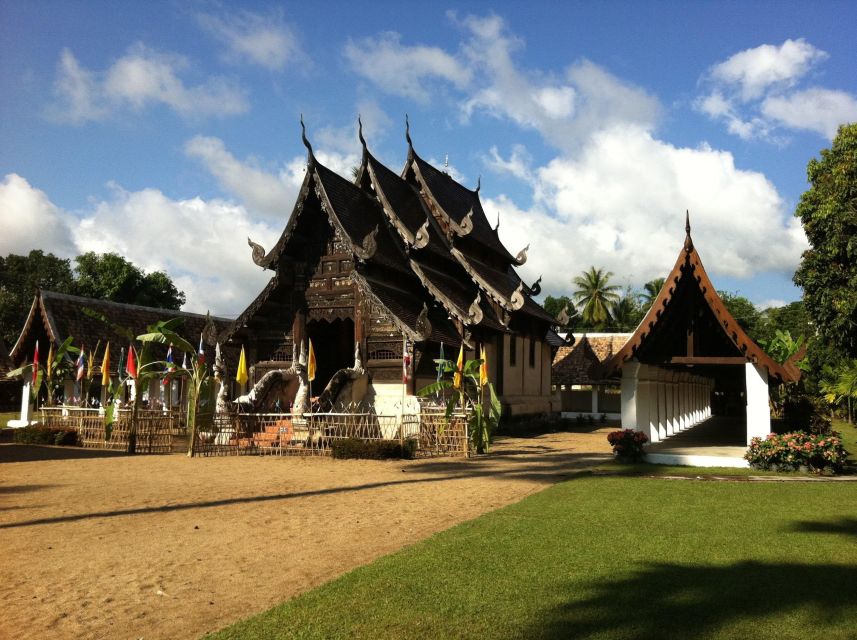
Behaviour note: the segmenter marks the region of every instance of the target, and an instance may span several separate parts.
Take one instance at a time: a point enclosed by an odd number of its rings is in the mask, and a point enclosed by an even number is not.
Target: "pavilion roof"
[[[750,362],[766,367],[769,377],[782,382],[796,381],[801,377],[794,358],[784,364],[778,363],[750,338],[728,310],[711,282],[692,240],[688,215],[684,245],[657,298],[626,344],[604,366],[604,376],[616,375],[627,362],[634,358],[641,362],[672,366],[716,367],[722,365]]]
[[[572,385],[586,385],[597,384],[604,381],[603,365],[621,349],[632,335],[631,333],[589,334],[576,335],[573,345],[567,346],[560,346],[554,358],[552,368],[552,380],[553,384]]]

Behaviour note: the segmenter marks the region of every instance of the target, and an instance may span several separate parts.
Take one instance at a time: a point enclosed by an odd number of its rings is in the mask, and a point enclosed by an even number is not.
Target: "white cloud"
[[[40,249],[64,257],[75,255],[67,221],[68,216],[52,203],[44,192],[34,187],[24,178],[14,173],[6,175],[0,185],[0,255],[15,254],[25,254],[34,249]]]
[[[679,252],[684,236],[684,210],[690,209],[694,240],[710,274],[746,278],[761,272],[792,272],[807,244],[799,221],[790,216],[783,201],[772,184],[760,173],[738,169],[731,154],[704,146],[695,149],[676,147],[653,137],[650,132],[635,126],[619,126],[597,133],[576,157],[558,157],[534,172],[534,204],[530,210],[520,209],[505,195],[485,199],[485,211],[501,211],[501,238],[513,251],[526,242],[532,242],[530,259],[521,271],[528,281],[544,274],[543,288],[555,295],[571,292],[571,278],[591,265],[602,266],[615,273],[617,281],[638,285],[669,272]]]
[[[299,39],[292,27],[285,22],[281,11],[263,15],[244,10],[222,16],[200,13],[196,15],[197,22],[206,31],[226,45],[227,49],[226,57],[230,60],[244,60],[278,72],[288,65],[294,63],[305,63],[309,60],[300,45]]]
[[[410,46],[402,45],[400,33],[385,32],[374,38],[365,38],[358,41],[348,40],[343,53],[355,72],[371,81],[385,92],[413,99],[422,102],[427,102],[430,95],[427,84],[434,80],[445,80],[460,88],[464,87],[471,81],[471,71],[456,57],[439,48],[421,45]]]
[[[251,210],[283,220],[288,218],[303,179],[302,170],[298,173],[292,168],[288,168],[274,175],[260,168],[257,161],[251,158],[242,163],[231,154],[220,139],[214,137],[196,136],[185,143],[185,152],[188,156],[198,159],[218,181],[222,188],[240,198]]]
[[[78,124],[92,120],[100,120],[123,109],[141,110],[152,105],[165,105],[184,117],[226,116],[243,113],[249,108],[244,91],[233,81],[220,77],[212,77],[199,84],[188,86],[180,77],[181,73],[190,69],[190,62],[183,56],[161,53],[138,43],[103,72],[90,71],[83,68],[70,50],[66,49],[61,54],[55,88],[58,101],[48,107],[48,115],[57,120]]]
[[[777,129],[807,130],[816,132],[830,139],[834,137],[839,125],[857,119],[857,97],[846,92],[817,87],[802,89],[796,87],[814,65],[827,59],[829,55],[802,39],[785,41],[781,46],[767,44],[740,52],[713,66],[702,81],[708,90],[694,101],[694,107],[711,118],[725,123],[729,132],[746,140],[759,139],[784,145],[786,140]]]
[[[737,87],[742,101],[747,101],[759,98],[772,87],[787,87],[792,86],[809,71],[813,65],[828,58],[828,54],[801,38],[796,40],[787,40],[779,46],[766,44],[739,52],[722,62],[714,65],[711,69],[711,75],[715,80]]]
[[[804,91],[798,91],[785,96],[770,96],[763,101],[761,111],[767,117],[791,128],[814,131],[830,139],[834,138],[840,124],[857,121],[857,97],[845,92],[816,88],[812,88]]]
[[[518,144],[513,145],[512,152],[508,159],[504,159],[500,154],[496,146],[492,146],[489,151],[489,156],[483,158],[483,161],[490,170],[500,174],[508,174],[528,183],[533,183],[534,180],[532,170],[533,159],[524,145]]]

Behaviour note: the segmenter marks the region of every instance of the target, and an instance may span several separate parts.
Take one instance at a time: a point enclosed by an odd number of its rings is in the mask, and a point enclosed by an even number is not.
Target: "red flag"
[[[135,351],[133,346],[129,346],[129,349],[126,367],[126,373],[132,378],[136,379],[137,375],[137,369]]]
[[[39,363],[39,354],[38,341],[37,339],[35,346],[33,361],[32,381],[33,385],[35,385],[37,378]]]
[[[411,357],[409,353],[408,342],[407,340],[403,340],[403,383],[408,383],[411,379]]]

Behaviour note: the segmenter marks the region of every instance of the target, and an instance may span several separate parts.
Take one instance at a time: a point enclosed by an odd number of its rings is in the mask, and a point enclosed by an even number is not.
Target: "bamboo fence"
[[[121,451],[129,451],[132,420],[132,410],[124,409],[118,411],[108,433],[103,414],[99,409],[60,406],[41,409],[42,424],[47,427],[58,427],[77,430],[79,439],[83,447]],[[173,433],[180,418],[178,412],[166,412],[158,410],[142,410],[137,411],[136,424],[136,438],[135,453],[156,454],[172,452]]]

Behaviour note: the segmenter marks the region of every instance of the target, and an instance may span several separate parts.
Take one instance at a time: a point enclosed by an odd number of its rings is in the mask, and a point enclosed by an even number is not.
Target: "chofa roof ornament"
[[[377,244],[376,237],[379,231],[379,227],[377,224],[374,229],[365,236],[360,246],[354,245],[354,251],[358,258],[362,260],[368,260],[374,255],[377,249]]]
[[[522,266],[526,263],[527,259],[527,253],[529,249],[530,245],[528,244],[520,251],[519,251],[515,258],[515,262],[518,266]]]
[[[423,302],[423,307],[417,319],[414,327],[416,332],[420,337],[421,340],[427,340],[431,335],[433,329],[428,317],[428,306]]]
[[[413,246],[416,249],[421,249],[428,245],[430,239],[429,230],[429,226],[430,222],[428,216],[422,226],[418,229],[416,234],[415,234]]]
[[[264,270],[266,267],[264,260],[266,253],[265,249],[259,244],[254,242],[248,236],[247,240],[248,244],[252,249],[252,253],[251,256],[253,261],[256,265],[262,267]]]
[[[481,293],[477,292],[477,296],[471,304],[468,310],[468,319],[471,324],[479,324],[482,320],[484,315],[480,305],[481,301]]]
[[[518,310],[524,305],[525,299],[523,291],[524,284],[522,280],[518,286],[513,293],[510,298],[510,304],[513,310]]]
[[[568,325],[570,318],[568,312],[568,303],[559,312],[556,317],[557,322],[560,327],[564,327]]]
[[[540,283],[542,279],[541,274],[534,283],[528,287],[529,291],[529,295],[534,296],[538,296],[541,292],[541,287]]]

